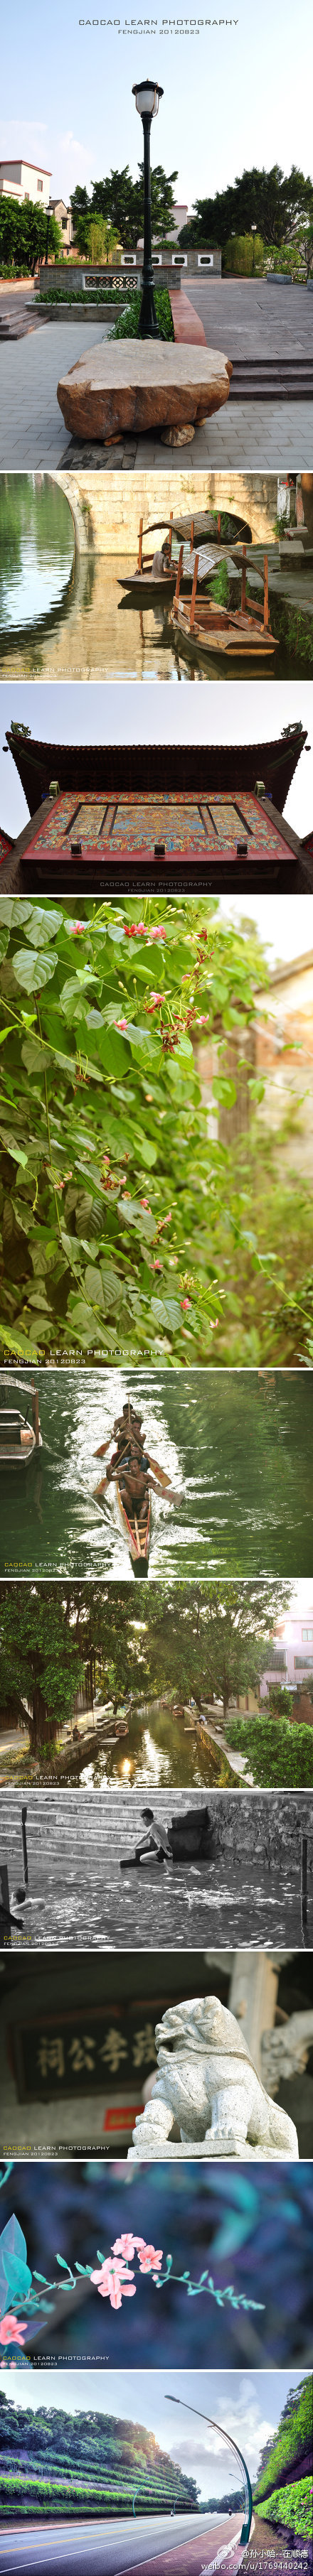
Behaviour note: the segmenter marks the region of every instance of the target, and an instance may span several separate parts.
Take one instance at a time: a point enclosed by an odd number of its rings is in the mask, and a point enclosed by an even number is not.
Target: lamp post
[[[200,2410],[186,2406],[186,2411],[192,2411],[219,2433],[232,2448],[237,2459],[240,2463],[244,2473],[245,2497],[245,2517],[240,2536],[240,2545],[246,2545],[249,2540],[251,2525],[253,2506],[252,2492],[249,2472],[243,2456],[237,2445],[229,2433],[224,2432],[224,2428],[216,2424],[215,2419],[211,2419]],[[185,2401],[175,2397],[171,2394],[165,2393],[168,2401],[184,2405]]]
[[[158,113],[159,101],[163,94],[163,89],[156,83],[146,81],[134,85],[132,93],[135,97],[136,109],[142,118],[144,142],[144,242],[142,295],[137,336],[144,339],[148,337],[158,338],[162,336],[158,327],[153,290],[151,221],[150,135],[152,118]]]
[[[49,232],[49,228],[53,211],[53,208],[48,208],[47,211],[46,237],[45,258],[45,265],[49,264],[48,263]]]
[[[255,273],[255,237],[257,229],[257,225],[252,223],[251,228],[253,239],[253,277]]]

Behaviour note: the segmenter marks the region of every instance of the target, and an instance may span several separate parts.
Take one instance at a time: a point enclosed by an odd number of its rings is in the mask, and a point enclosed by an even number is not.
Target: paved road
[[[245,2557],[238,2545],[241,2523],[237,2515],[208,2527],[207,2517],[197,2516],[196,2531],[194,2517],[167,2517],[162,2516],[148,2518],[108,2522],[47,2525],[43,2525],[7,2531],[0,2536],[0,2576],[38,2576],[47,2569],[49,2576],[66,2576],[72,2570],[80,2576],[122,2576],[126,2570],[130,2576],[150,2576],[150,2571],[155,2569],[155,2576],[185,2576],[200,2576],[204,2568],[212,2569],[229,2567],[229,2576],[235,2576]]]

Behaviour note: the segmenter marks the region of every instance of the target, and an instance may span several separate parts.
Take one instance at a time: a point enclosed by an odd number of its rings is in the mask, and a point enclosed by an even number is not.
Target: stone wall
[[[139,521],[142,514],[145,526],[150,521],[165,520],[174,506],[176,516],[212,508],[231,509],[250,524],[253,542],[264,544],[273,539],[277,508],[277,475],[239,474],[230,469],[228,473],[198,472],[189,467],[173,473],[170,457],[163,471],[136,473],[125,476],[113,471],[108,475],[84,471],[74,474],[63,470],[53,475],[68,499],[72,513],[77,549],[84,553],[137,555]]]

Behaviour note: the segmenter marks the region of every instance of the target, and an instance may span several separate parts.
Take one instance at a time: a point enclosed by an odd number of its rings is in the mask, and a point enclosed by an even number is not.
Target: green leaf
[[[16,922],[16,897],[0,896],[0,904],[1,908],[0,913],[1,922],[4,922],[8,929],[14,929]],[[31,901],[22,899],[18,896],[18,914],[19,924],[22,926],[31,918],[33,906]]]
[[[12,963],[16,981],[26,992],[30,993],[42,990],[46,984],[50,982],[55,973],[57,964],[57,950],[48,950],[39,956],[36,951],[25,948],[15,952]]]
[[[99,1043],[99,1060],[108,1074],[118,1078],[119,1074],[123,1074],[128,1062],[126,1044],[122,1034],[110,1028],[111,1029],[103,1029]]]
[[[10,1129],[5,1129],[1,1123],[0,1128],[0,1137],[1,1141],[5,1147],[6,1152],[10,1155],[12,1159],[26,1169],[28,1160],[28,1155],[22,1149]]]
[[[85,1273],[85,1286],[87,1299],[92,1303],[103,1308],[103,1291],[101,1273],[98,1269],[89,1264]]]
[[[33,1071],[38,1076],[44,1068],[50,1065],[53,1060],[49,1046],[40,1043],[39,1035],[37,1040],[33,1039],[26,1039],[23,1043],[21,1051],[22,1060],[27,1070],[31,1075]]]
[[[4,1324],[0,1314],[0,1349],[2,1344],[18,1357],[28,1362],[32,1365],[40,1358],[41,1354],[38,1343],[30,1342],[20,1329],[14,1325],[10,1328]]]
[[[177,1300],[165,1297],[163,1303],[164,1314],[169,1320],[172,1329],[175,1333],[178,1327],[181,1328],[182,1319],[180,1306]]]
[[[35,904],[32,907],[29,922],[28,935],[33,945],[38,949],[44,948],[60,929],[60,919],[59,910],[55,907],[46,906],[42,907]]]
[[[86,1022],[87,1027],[96,1029],[104,1026],[104,1015],[95,1007],[87,1013]]]
[[[237,1096],[236,1085],[228,1078],[220,1076],[221,1077],[213,1077],[212,1089],[219,1103],[227,1108],[233,1105],[236,1101]]]

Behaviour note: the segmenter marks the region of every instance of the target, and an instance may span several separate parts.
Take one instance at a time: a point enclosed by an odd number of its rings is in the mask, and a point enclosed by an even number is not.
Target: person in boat
[[[149,1491],[159,1492],[156,1480],[140,1461],[133,1458],[129,1466],[120,1468],[117,1479],[122,1503],[128,1518],[132,1518],[135,1510],[139,1525],[145,1519]]]
[[[162,580],[166,572],[170,571],[171,557],[168,537],[163,542],[160,550],[157,549],[153,557],[151,571],[151,578],[157,580]]]
[[[173,1855],[167,1830],[163,1824],[155,1819],[153,1810],[149,1806],[142,1809],[142,1819],[148,1829],[129,1860],[123,1859],[119,1862],[121,1868],[139,1865],[142,1857],[147,1853],[156,1854],[158,1862],[162,1865],[166,1862],[169,1866],[173,1866]]]

